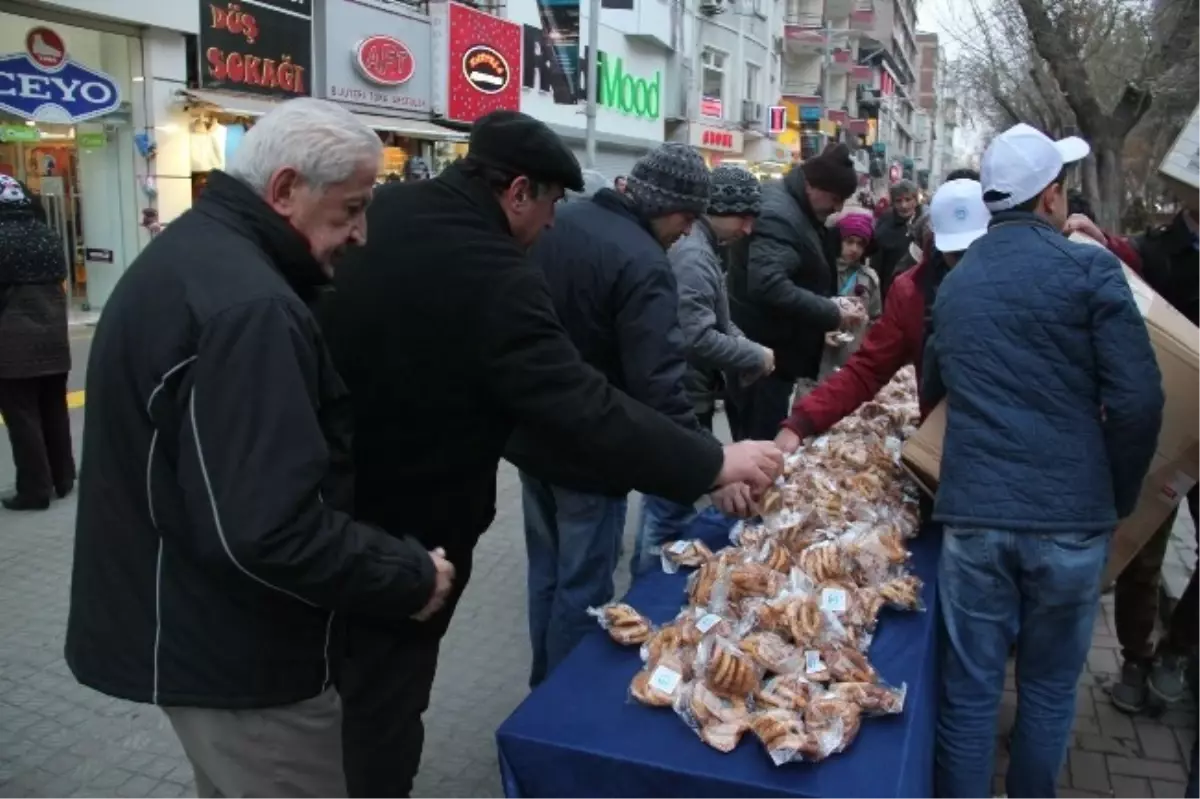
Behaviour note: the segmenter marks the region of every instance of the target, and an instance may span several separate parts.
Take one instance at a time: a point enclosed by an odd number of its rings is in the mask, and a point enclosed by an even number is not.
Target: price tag
[[[827,611],[837,613],[843,613],[846,609],[847,599],[846,590],[839,588],[826,588],[822,590],[820,607],[822,611]]]
[[[806,674],[813,675],[824,671],[825,667],[821,660],[820,652],[816,650],[806,650],[804,654],[805,662],[805,668]]]
[[[684,554],[688,546],[688,541],[677,540],[668,547],[668,551],[674,554]]]
[[[657,666],[649,680],[649,685],[654,689],[666,695],[672,695],[680,683],[681,675],[677,672],[664,666]]]
[[[717,614],[709,613],[698,620],[696,624],[697,629],[701,634],[705,634],[713,627],[723,619]]]

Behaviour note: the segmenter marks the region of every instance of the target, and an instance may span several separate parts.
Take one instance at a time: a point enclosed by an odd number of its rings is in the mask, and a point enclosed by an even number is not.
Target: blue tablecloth
[[[735,751],[725,755],[706,746],[670,709],[644,707],[627,698],[628,686],[641,664],[636,647],[619,647],[601,630],[590,636],[513,713],[496,732],[503,786],[507,797],[835,797],[932,796],[934,733],[937,685],[935,612],[906,613],[884,610],[869,655],[886,683],[909,686],[903,714],[864,720],[859,736],[847,751],[818,764],[773,765],[756,739],[749,732]],[[685,571],[675,575],[653,573],[637,581],[625,600],[659,624],[672,619],[684,603]],[[941,532],[929,529],[910,543],[913,570],[925,581],[923,600],[928,609],[935,608],[937,562]],[[726,526],[702,515],[694,531],[716,549],[727,544]]]

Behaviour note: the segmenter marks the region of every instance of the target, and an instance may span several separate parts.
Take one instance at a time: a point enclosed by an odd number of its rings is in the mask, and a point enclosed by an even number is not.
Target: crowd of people
[[[979,172],[955,171],[922,208],[914,185],[897,183],[882,217],[852,202],[860,182],[848,149],[839,143],[764,186],[740,167],[709,168],[691,146],[664,143],[613,183],[585,171],[550,127],[519,112],[494,112],[473,125],[467,155],[434,178],[375,185],[379,137],[338,105],[299,98],[265,114],[193,206],[148,245],[116,286],[92,340],[66,657],[78,681],[113,696],[162,706],[194,767],[199,796],[409,796],[417,769],[440,644],[472,572],[474,548],[496,515],[496,471],[502,457],[520,469],[527,552],[531,687],[542,682],[594,626],[586,609],[612,600],[631,491],[643,493],[630,568],[636,577],[654,566],[663,546],[683,535],[702,496],[727,515],[752,516],[756,497],[780,475],[785,457],[868,401],[906,364],[916,365],[923,415],[943,400],[948,408],[942,483],[925,523],[944,526],[938,613],[943,640],[934,784],[941,796],[989,796],[998,706],[1009,652],[1015,644],[1019,707],[1011,744],[1009,796],[1053,796],[1068,742],[1111,533],[1135,502],[1157,439],[1164,398],[1153,350],[1119,263],[1123,260],[1196,323],[1196,209],[1185,209],[1169,227],[1128,242],[1069,212],[1065,178],[1088,145],[1018,125],[990,143]],[[1113,703],[1136,713],[1149,693],[1175,702],[1196,643],[1195,575],[1163,641],[1150,643],[1168,523],[1121,577],[1115,603],[1126,664]],[[735,443],[723,446],[712,432],[722,404]],[[1063,232],[1085,232],[1103,247],[1072,243]]]

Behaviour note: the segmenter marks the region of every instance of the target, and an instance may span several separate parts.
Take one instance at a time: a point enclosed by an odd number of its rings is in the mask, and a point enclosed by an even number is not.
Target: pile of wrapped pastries
[[[912,368],[900,374],[871,402],[789,458],[782,478],[759,499],[760,517],[732,528],[730,546],[714,554],[700,539],[673,542],[660,553],[667,572],[690,567],[686,604],[674,620],[657,628],[628,604],[614,603],[591,611],[617,644],[641,646],[642,669],[631,679],[630,694],[638,703],[672,709],[708,745],[722,752],[731,752],[748,733],[759,740],[775,764],[821,760],[853,743],[864,716],[901,713],[907,688],[885,685],[866,655],[882,608],[921,610],[921,582],[907,570],[906,540],[918,531],[917,493],[899,466],[900,442],[915,429],[918,414]]]

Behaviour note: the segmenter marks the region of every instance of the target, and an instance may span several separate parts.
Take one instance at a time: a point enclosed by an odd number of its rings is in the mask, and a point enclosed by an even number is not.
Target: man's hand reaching
[[[716,507],[725,515],[740,518],[748,518],[754,514],[755,507],[751,490],[745,483],[733,483],[712,493],[710,497]]]
[[[430,599],[424,608],[412,617],[418,621],[426,621],[439,611],[444,605],[452,590],[455,577],[455,568],[452,563],[445,559],[445,551],[441,548],[437,548],[429,553],[431,559],[435,568],[435,585]]]
[[[747,483],[752,489],[764,490],[772,484],[783,468],[783,454],[773,442],[753,441],[743,441],[724,447],[724,463],[717,479],[717,486],[725,486],[736,483]]]

